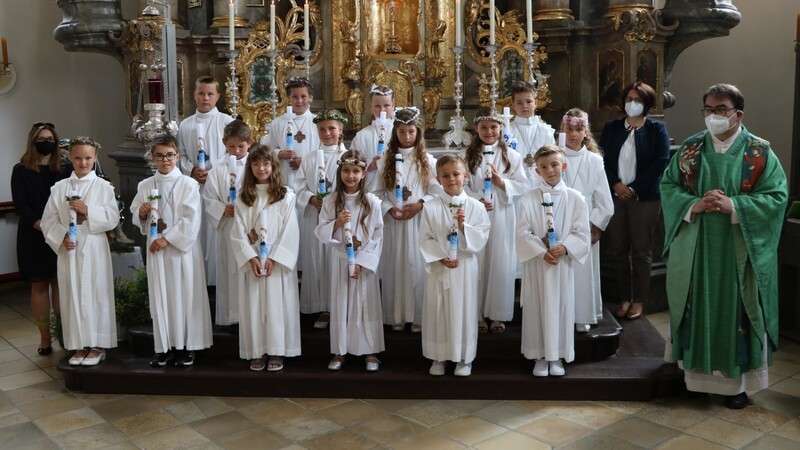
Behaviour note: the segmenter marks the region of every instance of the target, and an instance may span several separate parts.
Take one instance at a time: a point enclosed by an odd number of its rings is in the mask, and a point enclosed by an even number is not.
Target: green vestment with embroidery
[[[667,292],[669,305],[673,359],[682,361],[685,370],[711,374],[718,373],[730,378],[740,378],[742,373],[760,367],[765,357],[771,364],[771,353],[778,343],[778,307],[777,252],[787,199],[787,182],[780,163],[767,142],[751,134],[742,126],[741,132],[725,153],[715,153],[710,133],[703,131],[687,139],[670,161],[661,183],[662,204],[665,227],[664,257],[667,264]],[[711,189],[721,189],[732,201],[740,223],[732,225],[730,213],[708,212],[695,215],[691,223],[684,220],[692,205]],[[767,355],[763,355],[765,335],[768,340]]]

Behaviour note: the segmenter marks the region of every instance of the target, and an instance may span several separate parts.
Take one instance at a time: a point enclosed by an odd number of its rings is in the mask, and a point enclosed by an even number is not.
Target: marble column
[[[609,0],[607,9],[606,16],[611,16],[623,11],[628,11],[638,9],[653,10],[653,0]]]
[[[534,8],[535,13],[534,18],[535,21],[553,20],[574,20],[569,4],[569,0],[536,0]]]
[[[162,1],[170,6],[170,13],[171,19],[176,28],[181,29],[186,27],[180,22],[179,13],[179,0],[160,0]],[[148,6],[148,0],[139,0],[139,5],[138,12],[140,15],[144,8]],[[158,9],[160,13],[163,13],[163,6],[159,5],[153,5]]]
[[[214,0],[214,17],[210,28],[222,28],[227,29],[229,21],[229,0]],[[246,17],[247,0],[233,0],[236,7],[236,14],[234,18],[234,28],[249,28],[252,27]],[[209,2],[213,0],[205,0]]]

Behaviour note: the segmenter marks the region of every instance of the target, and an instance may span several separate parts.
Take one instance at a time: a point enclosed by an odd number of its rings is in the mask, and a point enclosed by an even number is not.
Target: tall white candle
[[[566,133],[562,132],[559,132],[558,137],[558,145],[563,151],[566,147]]]
[[[533,44],[533,17],[532,0],[526,0],[526,14],[527,30],[526,28],[527,36],[527,42]]]
[[[271,0],[270,7],[270,49],[276,50],[275,43],[275,37],[276,33],[275,24],[276,23],[275,18],[275,5],[274,0]]]
[[[155,188],[150,190],[150,195],[148,199],[151,206],[150,216],[149,233],[149,237],[152,239],[156,239],[159,233],[158,230],[159,208],[159,190]]]
[[[489,201],[492,199],[492,171],[490,165],[493,161],[494,154],[493,147],[489,145],[484,146],[483,159],[484,183],[484,200]]]
[[[495,5],[495,0],[490,0],[490,5],[488,13],[490,28],[490,45],[494,46],[496,44],[495,23],[494,17]]]
[[[402,208],[404,203],[403,194],[403,165],[404,159],[402,154],[398,153],[395,156],[395,162],[396,182],[394,200],[394,206],[397,208]]]
[[[462,205],[459,203],[450,203],[449,207],[451,215],[451,228],[449,236],[448,257],[450,260],[454,260],[458,259],[457,253],[458,247],[458,225],[457,214],[458,210],[462,208]]]
[[[317,177],[318,184],[317,193],[320,194],[327,194],[326,170],[324,159],[324,152],[321,148],[316,151],[316,157]]]
[[[77,213],[74,209],[69,209],[70,222],[68,226],[68,236],[72,243],[73,243],[77,246],[78,241],[77,232]],[[69,194],[70,199],[79,198],[79,194],[76,190],[72,190]],[[68,255],[72,256],[76,255],[76,249],[72,249],[68,251]]]
[[[355,259],[355,251],[353,239],[351,226],[350,222],[346,222],[344,225],[343,235],[344,233],[345,248],[348,265],[349,273],[351,277],[355,274],[355,268],[356,264]]]
[[[234,51],[234,27],[235,7],[234,0],[229,0],[229,50]]]
[[[227,164],[229,172],[229,200],[231,204],[235,203],[236,197],[236,182],[237,174],[236,167],[237,161],[236,156],[232,155],[228,155],[228,159]]]
[[[204,133],[202,125],[198,122],[196,125],[197,145],[197,164],[198,168],[202,170],[206,170],[207,164],[207,156],[204,149],[205,142],[204,141]]]
[[[309,9],[308,0],[306,2],[304,5],[304,50],[308,51],[310,48],[310,39],[309,16]]]
[[[455,46],[462,46],[463,42],[463,28],[462,7],[461,0],[455,0]]]
[[[261,276],[266,276],[266,264],[269,251],[267,243],[267,234],[268,214],[266,209],[261,211],[259,218],[259,260],[261,267]]]
[[[547,231],[548,247],[551,249],[557,245],[557,234],[555,230],[555,225],[553,209],[554,205],[550,193],[546,192],[542,194],[543,200],[542,206],[544,207],[545,213],[545,224]]]

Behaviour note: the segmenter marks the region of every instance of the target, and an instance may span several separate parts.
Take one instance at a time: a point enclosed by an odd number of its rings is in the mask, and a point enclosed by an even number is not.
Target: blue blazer
[[[636,157],[636,178],[628,186],[634,189],[640,201],[656,200],[661,198],[659,185],[664,171],[670,159],[670,150],[669,137],[664,123],[646,117],[645,124],[634,133]],[[604,127],[599,144],[604,153],[604,163],[606,175],[613,194],[613,185],[620,181],[618,174],[619,155],[622,146],[628,137],[629,133],[625,128],[625,118],[608,121]]]

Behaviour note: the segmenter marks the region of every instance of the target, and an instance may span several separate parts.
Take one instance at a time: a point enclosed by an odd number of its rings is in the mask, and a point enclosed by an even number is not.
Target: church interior
[[[428,151],[435,156],[457,152],[472,140],[475,111],[484,106],[500,112],[511,105],[510,82],[521,79],[536,85],[537,115],[553,125],[573,106],[589,112],[592,133],[599,139],[603,124],[626,114],[619,97],[623,86],[638,80],[650,84],[658,95],[649,116],[666,123],[672,149],[705,126],[700,111],[703,92],[714,83],[735,84],[747,99],[746,128],[769,141],[788,178],[789,203],[800,200],[800,13],[796,0],[774,0],[768,7],[750,0],[61,0],[54,1],[4,0],[0,3],[0,36],[4,37],[0,72],[0,173],[7,181],[24,150],[31,123],[54,123],[61,137],[91,136],[101,144],[98,161],[127,211],[139,182],[155,172],[142,155],[155,133],[176,133],[178,123],[195,112],[194,80],[208,74],[220,82],[218,109],[244,120],[261,140],[290,103],[281,88],[291,77],[307,78],[314,91],[311,111],[336,108],[348,117],[345,145],[373,119],[369,107],[370,85],[392,85],[397,106],[416,106],[422,114]],[[727,409],[721,396],[688,393],[677,365],[663,361],[669,330],[662,225],[655,230],[651,299],[641,320],[617,319],[607,308],[602,320],[586,334],[575,334],[575,360],[565,377],[536,379],[519,352],[521,332],[519,303],[505,334],[480,334],[475,370],[471,378],[429,377],[418,334],[387,331],[381,372],[372,374],[352,365],[334,373],[324,370],[329,355],[327,330],[314,330],[314,317],[302,317],[303,354],[279,373],[250,372],[238,357],[237,331],[216,326],[213,348],[203,351],[195,367],[150,369],[154,335],[151,324],[126,326],[117,347],[99,367],[73,368],[57,343],[51,355],[38,354],[39,331],[31,310],[29,285],[20,279],[16,253],[18,220],[8,181],[0,186],[0,427],[5,448],[389,448],[557,448],[562,449],[798,448],[800,437],[800,217],[785,222],[779,243],[780,341],[769,370],[769,388],[748,392],[750,406],[740,410]],[[115,259],[125,277],[144,262],[138,254]],[[128,217],[119,228],[139,249],[145,241]]]

